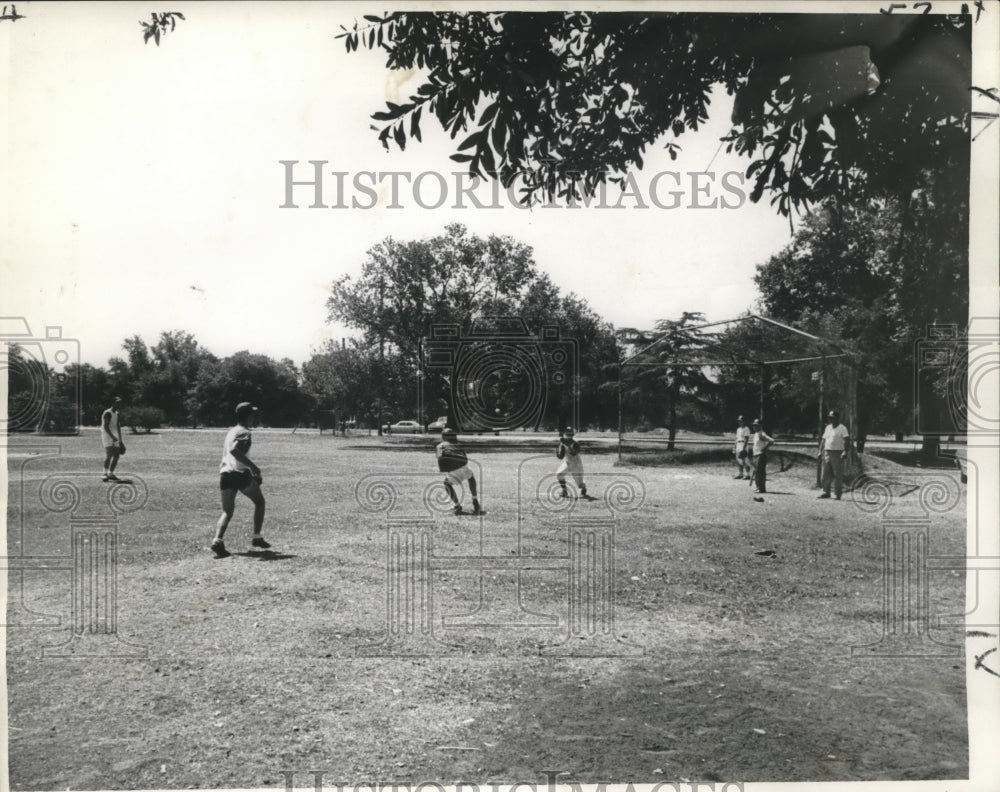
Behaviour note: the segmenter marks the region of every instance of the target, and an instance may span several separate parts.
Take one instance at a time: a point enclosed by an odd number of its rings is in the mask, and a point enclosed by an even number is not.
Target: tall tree
[[[706,320],[701,312],[684,312],[678,320],[659,320],[652,332],[626,328],[619,330],[619,337],[626,346],[629,365],[623,367],[622,376],[623,400],[653,421],[663,421],[669,429],[668,449],[673,450],[678,428],[678,411],[683,399],[695,403],[705,403],[714,386],[702,366],[684,364],[698,360],[713,336],[699,328]]]
[[[864,435],[870,427],[899,432],[913,430],[916,401],[914,366],[917,347],[931,324],[951,324],[962,330],[968,321],[968,238],[965,223],[954,219],[967,214],[967,203],[940,205],[934,202],[934,186],[928,182],[924,188],[915,190],[906,199],[888,198],[855,208],[833,204],[809,217],[788,246],[759,267],[756,279],[765,309],[775,317],[839,339],[844,347],[855,351],[858,368],[859,434]],[[927,437],[926,454],[935,454],[934,438]]]

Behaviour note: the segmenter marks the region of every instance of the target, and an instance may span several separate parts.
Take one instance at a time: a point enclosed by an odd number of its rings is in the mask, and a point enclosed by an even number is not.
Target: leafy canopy
[[[905,195],[924,168],[943,174],[967,161],[970,117],[971,16],[854,14],[549,13],[400,12],[368,17],[340,35],[349,53],[361,46],[385,50],[389,70],[419,69],[423,80],[409,100],[373,114],[384,146],[421,139],[421,122],[433,116],[459,144],[453,158],[476,175],[494,177],[521,190],[523,200],[582,198],[607,181],[621,183],[629,169],[640,166],[650,146],[665,146],[675,158],[679,136],[708,120],[711,89],[720,84],[735,102],[727,148],[752,158],[746,173],[754,179],[752,201],[769,192],[779,212],[786,215],[829,197],[856,198],[862,193]]]

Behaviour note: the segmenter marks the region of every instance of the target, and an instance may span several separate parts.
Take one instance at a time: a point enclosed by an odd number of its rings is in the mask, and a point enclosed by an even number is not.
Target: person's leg
[[[833,464],[830,452],[824,451],[822,459],[822,487],[823,491],[821,497],[826,498],[830,497],[831,488],[831,484],[833,476]]]
[[[474,513],[479,513],[481,510],[480,504],[478,499],[477,486],[476,480],[474,476],[470,476],[468,480],[469,488],[472,499]]]
[[[582,497],[587,498],[587,491],[582,470],[580,471],[574,471],[573,476],[577,487]]]
[[[224,545],[223,538],[233,515],[236,495],[236,489],[220,489],[221,499],[222,513],[218,519],[216,533],[211,544],[212,550],[218,555],[228,555]]]
[[[105,446],[105,459],[103,465],[103,472],[105,480],[109,478],[111,470],[110,466],[114,455],[115,449],[113,446]]]
[[[109,467],[109,476],[114,479],[117,465],[120,458],[120,453],[117,446],[113,446],[111,450],[112,452]]]
[[[252,483],[241,490],[254,504],[253,527],[253,538],[257,538],[261,537],[262,529],[265,513],[265,499],[259,485],[256,481],[252,481]]]
[[[844,472],[844,461],[843,456],[839,453],[833,453],[831,457],[833,472],[833,480],[835,497],[839,500],[842,496]],[[826,491],[829,492],[829,484]]]
[[[757,486],[758,492],[762,494],[766,492],[766,478],[767,458],[767,454],[760,454],[757,463]]]
[[[566,478],[565,473],[561,472],[556,474],[559,484],[561,492],[561,497],[565,498],[569,496],[568,490],[566,484]]]

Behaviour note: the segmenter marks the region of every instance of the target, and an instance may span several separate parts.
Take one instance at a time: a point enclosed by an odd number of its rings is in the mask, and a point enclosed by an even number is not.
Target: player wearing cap
[[[569,497],[566,481],[566,473],[571,474],[583,498],[588,498],[586,487],[583,478],[583,468],[580,445],[575,439],[575,433],[573,428],[567,428],[560,433],[559,444],[557,450],[557,458],[562,461],[556,472],[561,490],[561,495],[564,499]]]
[[[121,455],[125,453],[125,446],[121,439],[119,406],[123,402],[120,397],[115,396],[111,406],[102,413],[101,434],[102,442],[105,452],[103,482],[115,482],[119,480],[114,473]]]
[[[236,424],[227,433],[224,444],[220,473],[220,486],[222,506],[222,514],[218,520],[216,533],[211,545],[212,551],[220,558],[230,555],[222,540],[233,515],[237,491],[241,492],[253,502],[254,506],[252,547],[268,550],[270,546],[261,535],[265,511],[265,500],[261,490],[262,476],[259,467],[251,461],[248,455],[252,442],[251,429],[255,421],[256,408],[249,402],[242,402],[236,408]]]
[[[444,485],[454,505],[455,515],[464,513],[455,488],[464,481],[468,481],[470,493],[472,497],[473,514],[481,514],[482,512],[477,495],[477,485],[473,472],[469,466],[466,451],[458,444],[456,431],[451,428],[445,428],[442,432],[442,441],[437,445],[435,450],[439,471],[445,473]]]

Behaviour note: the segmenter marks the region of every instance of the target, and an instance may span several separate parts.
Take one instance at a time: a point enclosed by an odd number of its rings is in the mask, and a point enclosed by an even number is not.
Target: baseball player
[[[458,515],[464,513],[455,488],[464,481],[468,481],[473,507],[472,514],[478,515],[483,513],[477,496],[477,486],[475,477],[468,463],[466,452],[458,443],[456,430],[446,427],[442,432],[442,441],[436,447],[435,451],[439,470],[445,474],[444,484],[454,505],[454,513]]]
[[[112,405],[102,413],[101,434],[102,443],[105,453],[102,482],[119,482],[115,472],[120,456],[125,453],[125,446],[121,438],[120,419],[119,409],[122,402],[121,397],[115,396]]]
[[[261,536],[265,510],[265,500],[261,490],[262,476],[260,469],[247,455],[252,444],[251,429],[255,422],[256,409],[250,402],[242,402],[235,408],[237,423],[228,432],[225,438],[220,473],[220,486],[222,506],[222,513],[218,521],[216,534],[211,544],[211,549],[217,557],[222,558],[231,555],[224,546],[223,538],[234,511],[237,491],[241,492],[253,502],[254,506],[252,547],[266,550],[272,546]]]
[[[560,433],[557,457],[561,462],[556,472],[561,489],[561,495],[564,499],[569,497],[566,481],[566,473],[571,474],[583,498],[589,498],[583,478],[583,468],[580,444],[575,440],[573,428],[567,428]]]

